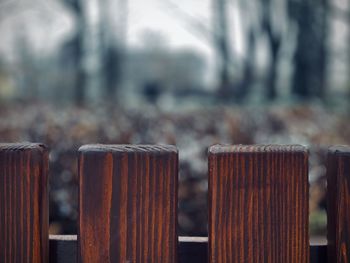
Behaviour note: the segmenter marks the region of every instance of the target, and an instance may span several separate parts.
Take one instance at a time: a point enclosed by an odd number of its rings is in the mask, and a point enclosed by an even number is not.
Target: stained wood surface
[[[209,262],[229,262],[236,263],[240,262],[251,263],[255,262],[276,263],[309,263],[308,209],[308,154],[303,146],[245,146],[241,145],[233,146],[222,146],[218,145],[210,148],[209,153]]]
[[[168,263],[177,262],[177,196],[178,156],[176,148],[172,146],[151,146],[105,145],[89,145],[80,148],[79,167],[79,207],[80,205],[78,240],[78,261],[83,263],[146,262],[157,262]]]
[[[0,263],[47,263],[49,250],[48,227],[48,156],[46,148],[41,144],[0,144]]]
[[[329,149],[327,161],[327,194],[328,234],[328,252],[329,262],[340,263],[346,263],[350,262],[350,147],[342,146],[337,146]]]

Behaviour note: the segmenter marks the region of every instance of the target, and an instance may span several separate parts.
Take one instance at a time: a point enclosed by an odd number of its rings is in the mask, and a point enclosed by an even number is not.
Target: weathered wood
[[[341,263],[350,262],[350,147],[342,146],[337,146],[329,149],[327,161],[327,201],[328,229],[327,233],[328,241],[328,252],[329,262],[336,263]]]
[[[79,207],[80,205],[78,232],[78,254],[79,262],[88,263],[137,262],[168,263],[177,262],[177,214],[178,154],[176,148],[172,146],[139,146],[117,145],[89,145],[80,148],[79,167]]]
[[[179,263],[200,263],[207,262],[208,258],[208,245],[207,238],[199,237],[179,237]],[[74,234],[74,236],[57,235],[58,236],[50,236],[50,263],[76,263],[77,247],[77,238]],[[314,243],[311,240],[310,249],[310,263],[327,263],[327,247],[326,243]]]
[[[3,263],[47,263],[49,250],[48,227],[49,223],[48,218],[48,156],[46,148],[42,145],[25,143],[26,144],[0,144],[0,262]]]
[[[309,262],[308,213],[308,154],[303,146],[224,146],[217,145],[210,148],[209,153],[209,262],[243,262],[250,263],[255,262],[278,263],[304,263]]]

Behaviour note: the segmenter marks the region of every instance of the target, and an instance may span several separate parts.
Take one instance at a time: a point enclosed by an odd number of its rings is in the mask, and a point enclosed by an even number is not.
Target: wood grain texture
[[[344,146],[337,146],[329,149],[327,161],[327,204],[328,226],[327,236],[328,240],[328,254],[329,262],[336,263],[350,263],[350,147]]]
[[[209,148],[209,262],[231,262],[236,263],[240,262],[251,263],[261,262],[270,263],[309,263],[308,210],[308,154],[304,147],[300,146],[259,145],[251,146],[223,146],[217,145]]]
[[[0,144],[0,263],[47,263],[49,248],[48,227],[49,223],[48,216],[48,154],[46,149],[43,145],[25,143],[27,144]]]
[[[177,202],[178,172],[178,154],[176,148],[172,146],[139,146],[117,145],[89,145],[80,148],[79,167],[79,204],[78,261],[83,263],[148,262],[154,263],[158,262],[167,263],[177,262]]]

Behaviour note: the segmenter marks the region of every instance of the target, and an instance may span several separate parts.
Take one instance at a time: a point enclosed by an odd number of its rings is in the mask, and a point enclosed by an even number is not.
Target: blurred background
[[[176,144],[180,152],[179,222],[181,235],[207,235],[207,147],[215,143],[242,144],[264,143],[301,144],[310,147],[310,231],[313,236],[324,236],[326,223],[325,204],[325,171],[324,162],[327,145],[350,143],[350,0],[106,0],[0,0],[0,141],[7,142],[29,141],[46,143],[50,148],[50,234],[76,234],[77,204],[77,174],[76,151],[83,144],[91,143],[136,144]]]

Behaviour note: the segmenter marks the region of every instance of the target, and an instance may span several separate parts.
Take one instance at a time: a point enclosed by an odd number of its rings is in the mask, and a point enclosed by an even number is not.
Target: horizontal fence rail
[[[208,262],[208,238],[204,237],[179,237],[178,244],[178,263],[202,263]],[[54,236],[50,236],[50,263],[76,263],[77,253],[77,235],[56,235]],[[311,241],[310,248],[310,262],[321,263],[327,263],[327,246],[325,242]],[[246,260],[241,262],[247,262]]]
[[[79,215],[77,236],[48,236],[48,151],[42,144],[21,144],[0,144],[0,263],[59,263],[166,262],[198,262],[297,263],[341,263],[350,262],[350,148],[343,146],[329,148],[327,167],[328,193],[328,242],[309,245],[308,228],[308,153],[304,147],[293,145],[212,146],[209,150],[208,164],[209,170],[208,199],[209,237],[177,237],[178,152],[174,146],[136,145],[89,145],[81,147],[79,151]]]

